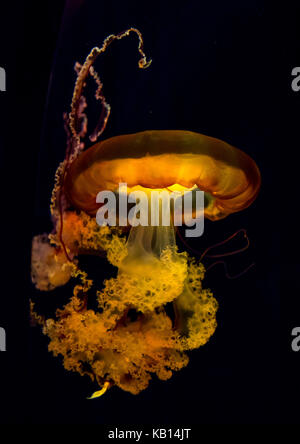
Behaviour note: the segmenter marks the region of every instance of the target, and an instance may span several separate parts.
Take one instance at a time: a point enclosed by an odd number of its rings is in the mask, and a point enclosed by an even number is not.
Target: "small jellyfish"
[[[203,287],[205,268],[185,251],[181,252],[177,249],[172,212],[169,227],[162,224],[130,226],[127,220],[112,226],[97,224],[96,216],[101,205],[97,200],[97,194],[103,190],[114,192],[117,201],[121,199],[119,185],[126,182],[128,191],[142,191],[151,196],[151,191],[177,192],[178,197],[201,189],[205,194],[204,216],[215,221],[248,207],[257,196],[260,186],[260,173],[254,161],[243,152],[220,140],[190,131],[154,130],[113,137],[94,144],[85,150],[82,141],[87,129],[87,122],[84,110],[86,105],[83,93],[87,76],[93,77],[97,86],[96,98],[102,103],[102,113],[90,140],[94,143],[104,130],[110,110],[102,93],[102,82],[92,66],[97,56],[113,41],[134,32],[138,35],[141,58],[139,66],[146,69],[149,65],[144,53],[141,33],[133,27],[121,34],[107,37],[101,48],[94,48],[83,65],[76,64],[77,78],[70,113],[65,119],[68,138],[66,157],[57,170],[51,205],[54,228],[51,234],[38,235],[33,239],[32,256],[32,280],[40,291],[48,291],[65,284],[72,278],[75,284],[68,303],[57,311],[55,318],[46,319],[37,313],[32,302],[32,315],[43,327],[43,332],[50,338],[49,349],[56,355],[62,355],[65,369],[89,375],[102,388],[93,394],[92,398],[100,396],[114,385],[135,395],[145,389],[154,373],[162,380],[170,378],[173,372],[179,370],[188,364],[187,351],[203,346],[215,332],[218,304],[211,291]],[[80,265],[80,257],[86,254],[104,255],[116,269],[115,275],[104,280],[102,287],[97,289],[94,282]],[[89,300],[96,293],[98,308],[91,308]],[[148,217],[151,217],[151,198]]]

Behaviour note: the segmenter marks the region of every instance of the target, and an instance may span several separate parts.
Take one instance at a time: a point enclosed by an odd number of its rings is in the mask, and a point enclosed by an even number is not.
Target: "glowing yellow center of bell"
[[[154,189],[141,186],[142,185],[138,185],[131,187],[126,186],[128,185],[119,186],[119,192],[122,193],[126,193],[128,194],[135,191],[142,191],[148,194],[152,192],[153,191],[157,191],[161,192],[165,190],[170,192],[171,194],[172,192],[177,193],[183,195],[185,191],[191,191],[197,188],[197,185],[195,185],[191,188],[188,188],[177,183],[174,184],[169,186],[165,188],[156,188]]]

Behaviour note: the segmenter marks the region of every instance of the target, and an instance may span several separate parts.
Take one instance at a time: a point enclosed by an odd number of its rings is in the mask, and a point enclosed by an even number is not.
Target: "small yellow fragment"
[[[110,382],[106,381],[103,386],[101,390],[97,391],[96,391],[89,397],[86,399],[93,399],[101,396],[106,392],[110,385]]]

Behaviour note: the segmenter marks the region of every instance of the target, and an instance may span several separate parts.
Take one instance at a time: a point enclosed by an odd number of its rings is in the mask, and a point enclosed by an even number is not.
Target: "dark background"
[[[0,95],[1,123],[1,273],[0,326],[7,330],[7,352],[0,354],[1,419],[3,423],[46,424],[175,424],[185,426],[200,424],[253,424],[298,423],[297,400],[300,354],[291,351],[291,329],[300,325],[299,298],[299,282],[300,266],[297,247],[297,182],[297,153],[299,149],[299,126],[300,94],[291,90],[291,69],[300,65],[300,12],[293,3],[286,2],[279,11],[273,3],[261,1],[221,1],[153,2],[117,1],[113,2],[69,0],[65,2],[17,2],[5,7],[2,15],[0,65],[6,69],[8,90]],[[147,390],[135,396],[114,388],[103,397],[93,401],[84,399],[96,389],[90,380],[64,370],[59,359],[47,352],[47,340],[37,327],[29,329],[28,298],[44,298],[41,304],[53,309],[62,304],[61,293],[37,296],[30,282],[30,248],[32,236],[50,229],[49,200],[55,169],[64,156],[65,142],[61,113],[68,111],[75,79],[73,68],[75,61],[82,62],[92,47],[100,44],[107,35],[120,32],[133,25],[143,33],[146,54],[154,61],[148,70],[137,69],[137,41],[134,35],[114,44],[95,65],[104,83],[105,95],[113,110],[104,137],[151,129],[187,129],[220,138],[240,148],[256,160],[262,175],[262,187],[258,198],[248,209],[218,222],[206,222],[204,237],[189,243],[201,252],[208,246],[224,239],[241,228],[247,228],[251,246],[246,252],[226,259],[228,273],[233,276],[254,262],[254,266],[239,278],[227,279],[223,266],[217,265],[209,270],[205,282],[213,291],[220,305],[217,316],[218,329],[207,345],[190,353],[190,364],[165,382],[154,379]],[[88,111],[92,123],[99,110],[91,102]],[[225,248],[239,248],[244,242],[239,238]],[[283,292],[279,300],[280,274]],[[205,266],[213,262],[206,259]]]

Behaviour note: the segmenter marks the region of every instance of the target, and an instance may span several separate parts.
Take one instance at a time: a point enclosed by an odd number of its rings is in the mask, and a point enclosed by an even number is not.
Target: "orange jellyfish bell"
[[[152,130],[138,133],[113,137],[96,144],[81,154],[71,165],[66,176],[65,191],[70,201],[78,209],[94,216],[99,206],[96,202],[96,197],[99,191],[104,190],[116,191],[119,183],[127,183],[128,187],[140,186],[151,189],[168,187],[177,184],[189,189],[196,185],[200,189],[205,192],[206,199],[205,216],[212,220],[217,220],[225,217],[229,214],[239,211],[249,206],[257,196],[260,186],[260,174],[257,165],[247,154],[223,141],[194,132],[177,130]]]

